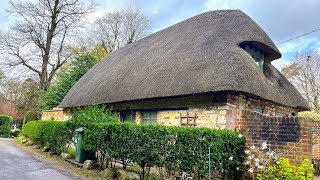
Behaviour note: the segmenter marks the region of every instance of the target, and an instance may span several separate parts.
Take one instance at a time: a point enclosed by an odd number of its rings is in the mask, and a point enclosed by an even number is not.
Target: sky
[[[248,15],[257,23],[261,26],[276,44],[283,41],[320,28],[320,23],[318,20],[320,17],[320,0],[231,0],[93,0],[97,7],[95,12],[88,16],[89,22],[93,22],[98,17],[103,16],[104,13],[129,7],[137,8],[141,9],[146,16],[151,20],[152,26],[152,32],[158,31],[193,16],[204,12],[221,9],[240,9]],[[288,42],[276,45],[282,54],[282,58],[272,62],[280,70],[285,64],[289,64],[296,51],[307,49],[320,49],[320,31],[316,32]],[[12,19],[5,11],[9,6],[9,0],[0,0],[0,27],[9,26]]]

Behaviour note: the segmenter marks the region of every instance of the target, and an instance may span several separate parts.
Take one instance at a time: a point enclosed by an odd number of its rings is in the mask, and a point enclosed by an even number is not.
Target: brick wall
[[[304,119],[296,117],[282,117],[284,118],[263,115],[249,110],[238,110],[233,129],[242,130],[247,140],[247,145],[250,146],[253,144],[258,147],[262,142],[267,141],[268,144],[271,144],[271,148],[282,152],[284,157],[288,158],[292,163],[296,164],[300,164],[303,159],[307,158],[311,161],[312,147],[312,131],[313,121],[308,119]]]
[[[276,116],[277,113],[281,113],[287,116],[292,116],[292,114],[293,114],[297,115],[298,111],[298,110],[293,108],[279,105],[272,102],[260,100],[252,98],[242,95],[238,95],[230,94],[230,92],[227,96],[227,104],[234,108],[235,109],[240,109],[253,110],[254,108],[258,108],[262,109],[262,113],[266,115],[272,116]]]
[[[313,142],[312,153],[312,159],[319,160],[320,160],[320,122],[314,122],[313,129],[313,139],[312,144]]]

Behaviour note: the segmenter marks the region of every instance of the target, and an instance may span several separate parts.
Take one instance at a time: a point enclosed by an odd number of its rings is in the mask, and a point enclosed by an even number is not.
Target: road
[[[18,147],[14,145],[11,139],[6,139],[0,138],[0,180],[74,180],[79,178],[73,176],[67,172],[60,170],[56,169],[54,166],[49,164],[45,162],[42,162],[36,159],[23,150]]]

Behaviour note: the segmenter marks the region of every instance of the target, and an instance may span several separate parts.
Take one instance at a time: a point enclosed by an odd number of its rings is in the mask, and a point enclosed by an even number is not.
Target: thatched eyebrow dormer
[[[63,107],[82,106],[94,103],[102,104],[145,99],[209,93],[229,91],[241,93],[261,99],[270,101],[287,106],[307,109],[308,105],[300,94],[286,78],[272,65],[271,61],[281,57],[280,52],[265,32],[249,17],[240,10],[222,10],[204,13],[183,21],[126,46],[112,53],[101,61],[82,77],[72,88],[59,106]],[[245,50],[240,47],[244,42],[265,51],[263,71],[259,70],[252,58]]]

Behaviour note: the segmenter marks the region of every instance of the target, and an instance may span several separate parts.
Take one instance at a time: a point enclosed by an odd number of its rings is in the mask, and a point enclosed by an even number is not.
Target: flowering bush
[[[253,175],[253,174],[261,172],[268,172],[268,167],[273,164],[279,164],[279,155],[282,153],[273,151],[269,146],[265,140],[261,145],[260,147],[256,147],[255,145],[250,146],[246,151],[245,149],[246,158],[244,163],[248,168],[248,172]]]
[[[246,158],[244,164],[248,167],[248,171],[255,180],[255,174],[257,174],[257,179],[260,180],[286,179],[287,180],[312,180],[314,170],[311,165],[308,159],[304,159],[299,168],[291,164],[288,159],[281,157],[282,153],[281,152],[277,152],[271,149],[265,140],[261,145],[261,147],[257,147],[254,145],[250,146],[246,151],[245,149]]]

